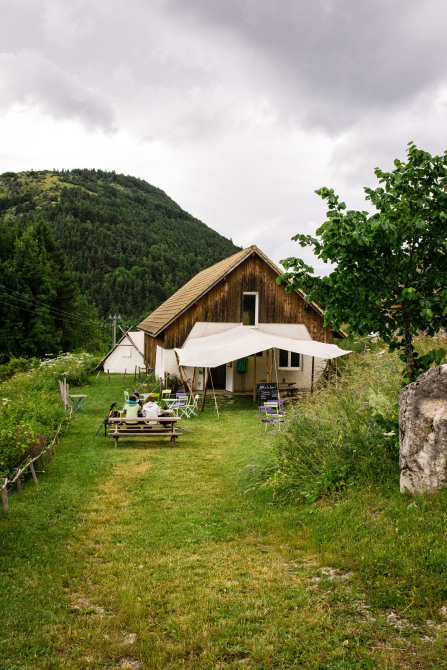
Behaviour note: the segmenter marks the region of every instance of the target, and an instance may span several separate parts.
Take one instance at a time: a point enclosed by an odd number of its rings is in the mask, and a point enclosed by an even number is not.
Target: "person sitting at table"
[[[157,419],[161,416],[170,416],[164,412],[160,406],[156,403],[154,397],[149,395],[146,400],[143,406],[142,413],[145,418],[153,419]],[[151,425],[155,425],[158,421],[149,421],[148,424]]]
[[[123,407],[122,410],[125,414],[125,418],[137,418],[142,415],[142,410],[139,404],[135,395],[131,395],[128,400]]]
[[[140,392],[139,394],[138,390],[134,389],[133,394],[136,397],[137,401],[141,408],[142,408],[144,403],[142,399],[140,397]]]

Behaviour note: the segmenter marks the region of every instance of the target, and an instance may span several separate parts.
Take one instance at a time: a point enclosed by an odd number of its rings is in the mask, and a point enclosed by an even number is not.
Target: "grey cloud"
[[[224,3],[211,3],[206,0],[193,0],[186,5],[179,0],[170,0],[171,11],[193,14],[196,21],[213,30],[227,33],[228,41],[241,42],[253,51],[252,66],[244,73],[244,63],[234,64],[236,78],[242,73],[247,77],[248,86],[255,87],[273,98],[283,117],[291,121],[324,128],[332,133],[347,127],[373,108],[392,108],[408,104],[419,91],[429,89],[434,83],[445,79],[447,60],[444,37],[444,27],[447,16],[447,7],[439,0],[430,0],[424,3],[397,0],[392,3],[382,0],[371,3],[336,0],[286,0],[274,3],[269,0],[228,0]]]
[[[30,46],[66,71],[75,74],[92,90],[100,90],[128,113],[133,108],[135,116],[140,116],[139,103],[145,89],[154,92],[153,105],[163,100],[167,90],[173,105],[182,108],[192,91],[201,91],[201,97],[212,105],[216,86],[225,87],[230,104],[196,122],[192,115],[185,114],[173,135],[178,137],[183,131],[192,138],[199,138],[202,124],[207,136],[224,131],[240,121],[240,107],[247,95],[260,102],[267,101],[275,110],[278,121],[291,127],[317,128],[334,135],[349,128],[375,110],[394,111],[407,107],[421,91],[428,93],[447,76],[447,51],[444,46],[444,28],[447,12],[444,0],[404,0],[365,2],[350,0],[215,0],[150,0],[130,0],[124,5],[117,0],[73,0],[68,4],[63,0],[28,0],[29,13],[22,0],[17,1],[7,14],[9,34],[2,35],[3,48],[23,49]],[[112,75],[124,67],[132,76],[120,82]],[[146,134],[156,133],[149,113]],[[164,134],[168,124],[162,122],[159,132]],[[29,28],[36,21],[36,30]]]
[[[107,131],[113,130],[114,116],[110,102],[104,95],[83,85],[76,76],[67,73],[39,53],[26,50],[15,54],[9,53],[0,53],[0,82],[1,100],[0,105],[5,108],[16,103],[28,106],[35,106],[57,119],[76,119],[91,129],[98,128]]]

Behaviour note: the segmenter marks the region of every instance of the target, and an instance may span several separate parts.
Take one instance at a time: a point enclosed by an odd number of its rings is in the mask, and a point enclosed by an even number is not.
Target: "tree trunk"
[[[406,367],[406,374],[409,383],[413,381],[414,373],[414,348],[412,342],[412,336],[409,330],[409,326],[410,325],[406,324],[405,329],[405,345]]]

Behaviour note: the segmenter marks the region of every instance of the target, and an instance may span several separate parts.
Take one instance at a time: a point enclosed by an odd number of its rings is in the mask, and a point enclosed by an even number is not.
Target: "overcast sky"
[[[0,0],[0,172],[83,167],[105,169],[139,177],[162,189],[183,208],[242,247],[256,244],[274,261],[297,254],[312,263],[309,254],[290,239],[296,232],[311,233],[325,220],[325,205],[313,191],[323,185],[335,188],[350,208],[366,208],[362,186],[375,184],[374,166],[392,170],[394,158],[404,159],[409,140],[436,155],[447,149],[447,1],[439,0],[202,0]],[[313,263],[320,273],[325,269]]]

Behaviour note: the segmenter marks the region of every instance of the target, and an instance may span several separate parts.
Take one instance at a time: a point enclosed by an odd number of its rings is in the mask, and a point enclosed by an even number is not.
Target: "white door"
[[[233,392],[233,363],[231,363],[226,365],[226,384],[225,389],[228,391]]]

